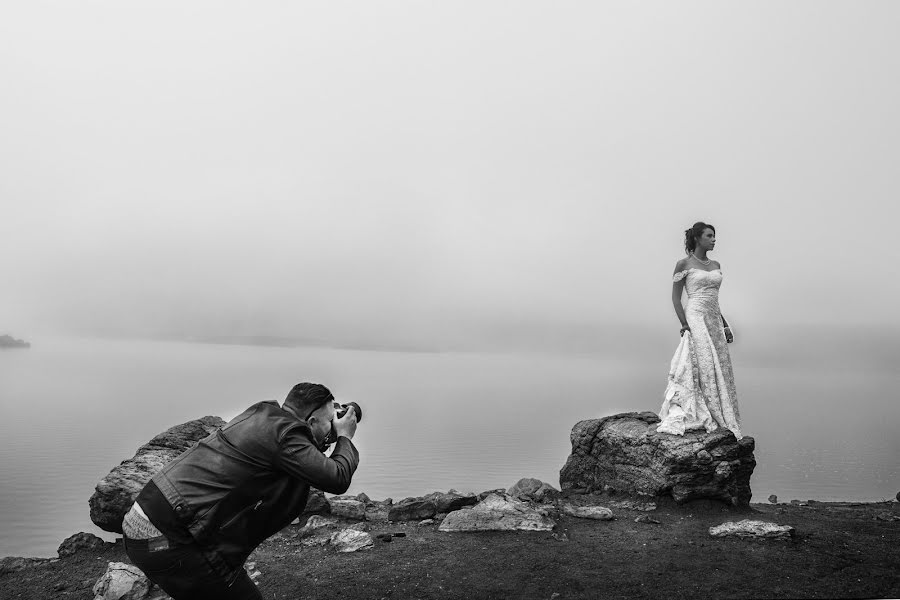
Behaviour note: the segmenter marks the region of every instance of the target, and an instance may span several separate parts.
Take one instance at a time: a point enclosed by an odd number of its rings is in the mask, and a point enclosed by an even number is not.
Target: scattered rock
[[[361,492],[356,497],[356,499],[365,504],[367,504],[372,501],[371,500],[366,494]]]
[[[768,497],[768,501],[773,504],[777,504],[778,502],[777,496],[774,494],[773,494]]]
[[[100,528],[108,532],[122,533],[122,520],[143,487],[163,466],[199,441],[219,429],[225,423],[220,417],[208,416],[175,426],[156,436],[137,450],[134,457],[126,460],[116,467],[97,484],[95,492],[89,500],[91,520]]]
[[[568,503],[564,503],[560,505],[560,511],[564,514],[580,518],[599,520],[614,520],[613,512],[608,508],[600,506],[578,506]]]
[[[611,508],[639,511],[646,512],[655,511],[658,505],[654,502],[645,502],[634,500],[624,500],[622,501],[609,501],[608,503]]]
[[[800,506],[806,506],[806,504],[796,499],[792,499],[790,502],[791,505]]]
[[[875,516],[875,520],[888,521],[900,521],[900,515],[896,515],[889,512],[881,512]]]
[[[334,533],[331,537],[329,541],[336,551],[346,553],[373,547],[375,542],[368,533],[351,529],[344,529]]]
[[[434,501],[430,499],[418,498],[407,498],[391,506],[388,515],[389,521],[401,521],[420,520],[433,517],[438,512]]]
[[[439,527],[439,531],[450,532],[523,530],[528,531],[551,531],[555,526],[555,522],[526,503],[497,494],[491,494],[475,506],[455,511],[448,514]]]
[[[0,560],[0,575],[20,571],[35,566],[46,563],[51,560],[47,558],[25,557],[5,557]]]
[[[709,534],[715,537],[730,537],[749,538],[772,539],[788,539],[794,535],[794,528],[790,526],[782,526],[770,522],[751,520],[747,519],[736,522],[727,522],[709,529]]]
[[[323,491],[314,488],[310,488],[310,493],[305,507],[302,514],[328,514],[330,511],[330,505]]]
[[[320,515],[311,515],[304,526],[298,531],[297,535],[302,536],[315,530],[323,528],[323,527],[336,526],[337,522],[335,519],[327,518]]]
[[[364,522],[359,522],[353,524],[348,527],[348,529],[352,529],[358,531],[369,531],[370,528],[368,524]]]
[[[110,562],[106,572],[97,581],[93,587],[94,600],[171,600],[169,596],[155,587],[137,567],[122,562]]]
[[[425,519],[419,522],[420,527],[421,526],[426,526],[431,525],[435,522],[434,519],[428,518],[430,519]]]
[[[661,524],[660,521],[650,516],[645,514],[646,515],[641,515],[635,518],[634,522],[638,523],[653,524]]]
[[[679,436],[656,432],[660,420],[654,413],[620,413],[600,419],[581,421],[574,426],[570,436],[572,451],[560,473],[561,490],[616,491],[635,495],[670,496],[679,504],[696,499],[714,499],[736,506],[748,506],[751,498],[750,477],[756,464],[753,453],[755,442],[750,436],[738,440],[727,428],[711,432],[691,431]]]
[[[568,542],[569,540],[568,535],[564,532],[558,534],[556,533],[551,534],[551,537],[559,541]]]
[[[506,490],[502,488],[497,488],[499,489],[487,490],[475,495],[479,503],[492,494],[503,496],[506,494]]]
[[[559,498],[560,492],[549,484],[535,478],[523,478],[507,490],[507,495],[522,500],[528,501],[543,502]]]
[[[86,532],[79,532],[65,539],[60,545],[57,550],[59,557],[64,557],[73,555],[83,549],[102,549],[107,543],[97,536]]]
[[[374,537],[377,539],[384,542],[391,542],[393,537],[391,533],[381,533],[383,534],[378,534]]]
[[[477,504],[479,500],[474,494],[461,494],[455,490],[451,490],[446,493],[440,492],[434,492],[423,497],[424,500],[431,500],[435,503],[436,514],[447,513]]]
[[[900,492],[899,490],[895,497],[898,502],[900,502]]]
[[[256,562],[255,561],[251,562],[246,562],[244,567],[250,578],[255,584],[257,579],[261,576],[261,572],[256,568]]]
[[[319,546],[327,543],[332,533],[337,527],[337,520],[326,518],[319,515],[312,515],[308,520],[306,524],[297,531],[297,537],[303,546]]]
[[[356,499],[336,498],[332,498],[328,501],[330,506],[330,513],[335,516],[351,519],[362,520],[366,518],[366,504]]]

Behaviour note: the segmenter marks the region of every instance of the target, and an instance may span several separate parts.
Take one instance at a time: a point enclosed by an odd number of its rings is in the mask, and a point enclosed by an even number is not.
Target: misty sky
[[[722,308],[740,330],[785,324],[899,327],[896,236],[900,179],[900,4],[892,2],[394,2],[242,3],[222,2],[7,2],[0,6],[0,332],[25,337],[48,330],[153,335],[259,334],[381,339],[462,338],[486,328],[596,328],[628,326],[679,328],[669,298],[673,265],[682,255],[683,230],[699,219],[717,225],[719,242],[712,256],[723,263]]]

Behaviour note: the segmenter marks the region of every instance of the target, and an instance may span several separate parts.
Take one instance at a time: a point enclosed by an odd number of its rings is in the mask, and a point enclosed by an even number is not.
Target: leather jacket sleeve
[[[309,483],[312,486],[328,493],[343,494],[349,488],[352,476],[358,466],[359,453],[348,437],[339,437],[330,457],[325,455],[316,447],[306,428],[299,427],[289,430],[280,443],[280,450],[277,457],[277,467],[292,476]]]

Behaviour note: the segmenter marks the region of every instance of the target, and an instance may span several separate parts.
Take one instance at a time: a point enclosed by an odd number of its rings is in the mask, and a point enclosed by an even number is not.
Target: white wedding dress
[[[687,295],[685,314],[690,330],[683,335],[671,363],[664,400],[659,416],[662,421],[656,430],[660,432],[681,435],[690,430],[703,429],[710,432],[722,427],[730,430],[741,440],[740,420],[732,367],[718,302],[718,293],[723,277],[721,270],[706,271],[692,267],[673,276],[676,282],[684,278]]]

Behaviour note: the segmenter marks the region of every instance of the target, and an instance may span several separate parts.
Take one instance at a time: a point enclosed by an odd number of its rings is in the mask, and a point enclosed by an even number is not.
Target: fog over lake
[[[698,219],[715,225],[724,279],[719,301],[738,338],[731,348],[744,429],[758,441],[753,499],[768,495],[871,500],[897,493],[897,371],[900,343],[897,225],[900,215],[900,46],[900,3],[524,2],[243,4],[234,2],[59,3],[39,1],[0,6],[0,278],[0,332],[33,342],[32,349],[0,351],[1,554],[51,553],[67,534],[89,527],[86,502],[97,479],[156,433],[180,421],[212,413],[227,419],[258,399],[279,399],[302,378],[319,381],[368,408],[358,436],[363,459],[353,490],[395,498],[436,489],[507,486],[522,475],[553,479],[565,459],[574,422],[619,411],[658,410],[679,328],[670,298],[673,266],[684,254],[682,232]]]

